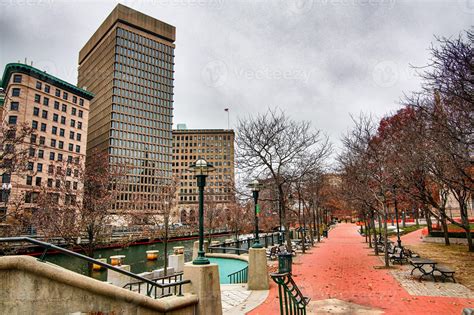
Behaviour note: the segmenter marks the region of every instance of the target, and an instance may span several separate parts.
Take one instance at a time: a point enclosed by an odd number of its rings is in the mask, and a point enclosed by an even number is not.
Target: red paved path
[[[387,314],[440,314],[444,315],[455,314],[461,314],[463,307],[474,307],[474,299],[418,296],[411,296],[398,283],[387,270],[379,269],[374,269],[374,266],[382,266],[381,259],[372,255],[373,251],[369,249],[363,238],[358,234],[356,225],[350,224],[339,224],[334,230],[330,231],[329,238],[305,255],[301,255],[299,262],[293,265],[293,272],[295,280],[305,295],[310,297],[312,301],[334,298],[366,306],[382,309]],[[279,306],[277,288],[272,281],[269,296],[265,302],[257,308],[248,314],[259,315],[279,314]]]

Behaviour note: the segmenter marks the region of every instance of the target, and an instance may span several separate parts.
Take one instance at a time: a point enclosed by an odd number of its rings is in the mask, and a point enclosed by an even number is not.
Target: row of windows
[[[146,87],[135,83],[129,82],[119,79],[114,79],[114,86],[120,88],[121,88],[140,93],[162,98],[167,98],[168,95],[172,95],[172,89],[170,88],[169,90],[163,91],[156,89],[152,87]]]
[[[167,157],[170,154],[167,154],[169,149],[162,146],[144,143],[137,142],[111,138],[110,141],[110,145],[123,148],[127,148],[135,150],[139,150],[144,151],[149,154],[154,152],[161,153],[165,153]],[[160,156],[162,155],[157,155]]]
[[[110,137],[113,138],[124,139],[139,142],[144,142],[154,144],[160,144],[164,149],[164,153],[170,154],[171,141],[168,136],[171,132],[164,131],[159,129],[158,136],[153,136],[142,134],[132,133],[116,130],[110,130]]]
[[[30,146],[29,151],[29,157],[33,157],[37,156],[38,158],[43,159],[46,152],[42,149],[38,149],[37,153],[35,148]],[[57,161],[63,161],[64,156],[63,153],[59,153],[53,151],[49,153],[49,160],[53,161],[55,161],[57,156]],[[74,160],[74,163],[79,163],[79,156],[73,159],[72,155],[67,157],[67,162],[72,163]],[[73,152],[74,150],[74,145],[72,144],[68,144],[68,151]],[[80,153],[80,146],[76,145],[76,153]],[[64,144],[60,141],[61,142],[59,147],[61,150]]]
[[[128,44],[128,41],[119,39],[115,51],[117,53],[131,58],[136,59],[141,62],[143,62],[152,66],[157,67],[163,68],[169,70],[173,70],[173,64],[168,62],[164,58],[166,55],[156,51],[148,51],[152,54],[145,52],[145,53],[132,49],[124,47]]]
[[[162,113],[159,112],[169,111],[166,109],[155,105],[155,109],[157,109],[157,112],[144,111],[140,109],[130,107],[117,104],[112,104],[112,111],[122,112],[128,114],[152,120],[163,121],[171,124],[172,122],[172,117],[170,116],[166,116]]]
[[[129,123],[137,125],[144,126],[151,128],[156,128],[164,130],[171,130],[172,123],[170,122],[165,122],[152,120],[138,117],[119,113],[112,112],[111,117],[112,120],[121,121],[119,122]],[[169,118],[167,117],[162,117],[165,118]]]
[[[169,100],[167,103],[165,99],[161,99],[147,95],[146,95],[115,87],[113,89],[113,94],[120,97],[135,99],[142,102],[157,104],[162,103],[160,104],[165,104],[170,106],[173,100],[172,99],[172,95],[169,95]]]
[[[71,115],[76,116],[76,114],[79,118],[83,118],[83,110],[77,108],[73,106],[71,106]],[[34,98],[34,102],[35,102],[39,104],[41,103],[41,95],[37,94],[35,94]],[[45,97],[43,97],[43,105],[48,106],[49,106],[49,98]],[[60,110],[60,104],[58,101],[54,101],[54,109],[59,110]],[[63,112],[67,112],[67,107],[69,107],[65,104],[61,104],[61,111]]]
[[[160,75],[156,73],[153,73],[123,64],[122,63],[114,62],[114,78],[123,79],[123,75],[133,77],[135,79],[127,81],[135,82],[136,79],[141,78],[145,79],[152,82],[156,82],[162,84],[171,88],[173,87],[173,79]]]
[[[53,115],[53,122],[59,122],[64,125],[66,124],[66,117],[64,116],[59,117],[59,115],[55,113]],[[82,129],[82,122],[78,121],[76,125],[76,120],[72,119],[70,121],[70,126],[75,128]],[[39,117],[40,115],[40,109],[34,106],[33,111],[33,116],[35,116]],[[41,117],[44,119],[48,119],[48,111],[42,109],[41,113]]]
[[[170,162],[172,158],[168,155],[161,154],[152,152],[141,151],[129,149],[111,147],[110,149],[109,147],[109,154],[116,156],[131,157],[129,158],[136,159],[147,159],[167,161]],[[163,168],[160,167],[160,169],[167,169],[171,169],[171,163],[165,163]]]
[[[78,186],[78,182],[74,181],[65,181],[65,188],[67,189],[71,189],[77,190]],[[30,185],[29,186],[33,185],[33,176],[27,176],[26,179],[26,185]],[[42,177],[35,177],[35,185],[37,186],[41,186],[42,184]],[[61,180],[57,179],[56,179],[54,187],[56,188],[60,188],[61,186]],[[53,188],[53,179],[49,178],[47,181],[47,186],[51,188],[52,186]],[[35,202],[33,201],[35,200],[31,201],[31,199],[27,199],[24,201],[29,202]]]
[[[157,80],[149,80],[143,76],[151,76],[147,74],[149,73],[137,69],[136,74],[133,74],[125,72],[121,72],[117,70],[114,71],[114,78],[117,79],[128,82],[131,84],[137,84],[158,90],[160,90],[171,93],[173,88],[172,81],[167,78],[159,76],[158,75]],[[166,84],[170,82],[172,84]]]
[[[134,133],[141,133],[146,134],[157,137],[166,133],[166,129],[171,129],[171,125],[170,128],[162,128],[165,129],[164,133],[159,131],[163,131],[161,130],[153,128],[149,128],[138,125],[133,125],[131,124],[114,121],[111,122],[111,127],[114,129],[121,130]],[[171,145],[171,139],[167,139],[159,138],[158,139],[160,145]]]
[[[69,99],[69,95],[67,91],[62,91],[56,87],[55,92],[55,96],[57,97],[61,97],[61,91],[62,93],[62,99],[67,100]],[[80,107],[84,105],[84,99],[80,98],[78,99],[78,97],[74,95],[72,97],[72,102],[77,105],[79,99],[79,103]],[[21,83],[22,81],[22,75],[18,74],[14,74],[16,75],[13,75],[13,82],[16,83]],[[37,90],[39,90],[43,91],[43,82],[39,81],[37,81],[35,86]],[[44,92],[46,93],[50,93],[51,88],[49,84],[44,84]],[[12,96],[20,96],[20,92],[18,90],[18,95],[13,95],[12,93]]]
[[[210,141],[220,141],[224,140],[230,141],[232,136],[228,135],[203,136],[199,135],[197,136],[189,135],[183,136],[185,135],[175,135],[174,138],[175,141],[203,141],[207,141],[206,144],[207,145],[211,143]],[[196,143],[193,145],[196,146]]]
[[[150,47],[154,51],[160,51],[171,56],[173,53],[173,48],[169,46],[140,35],[130,31],[121,28],[117,28],[117,36],[122,37],[129,40],[131,42],[127,46],[133,49],[140,50],[146,47]],[[135,48],[135,43],[141,46],[143,46]]]
[[[174,75],[173,71],[168,70],[145,63],[128,57],[120,54],[115,54],[115,62],[116,62],[125,66],[128,66],[151,73],[155,73],[157,75],[166,77],[170,79],[173,79],[173,75]],[[116,70],[121,70],[120,68],[116,67]]]
[[[172,111],[171,102],[163,100],[159,100],[159,102],[155,103],[142,102],[132,99],[118,96],[114,95],[112,99],[113,104],[118,104],[128,106],[132,108],[132,110],[142,110],[162,114],[166,116],[172,116]]]

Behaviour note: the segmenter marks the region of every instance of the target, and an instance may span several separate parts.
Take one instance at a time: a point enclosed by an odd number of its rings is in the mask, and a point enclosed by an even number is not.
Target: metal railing
[[[229,281],[230,284],[245,283],[247,283],[248,279],[248,266],[246,266],[246,267],[240,270],[235,272],[228,275]]]
[[[219,251],[223,253],[232,253],[232,251],[238,255],[239,255],[242,253],[248,253],[248,249],[239,248],[233,247],[220,247],[214,246],[212,247],[208,247],[209,254],[210,253],[214,253]]]
[[[224,253],[234,253],[239,255],[242,253],[247,253],[252,246],[255,238],[253,237],[249,237],[245,239],[240,239],[229,241],[220,242],[215,245],[210,245],[207,250],[211,253],[218,251]],[[269,233],[265,234],[261,234],[259,237],[259,242],[266,247],[273,246],[278,240],[279,233]],[[276,236],[277,240],[275,241]]]
[[[89,263],[95,264],[138,280],[137,282],[146,283],[146,296],[158,298],[162,296],[160,296],[155,293],[159,290],[174,287],[179,287],[176,291],[182,292],[182,285],[192,282],[189,280],[182,280],[170,283],[160,283],[143,277],[95,259],[72,251],[49,243],[26,237],[10,237],[8,238],[0,238],[0,243],[10,242],[26,242],[46,248],[39,259],[39,261],[44,261],[47,251],[51,249],[58,251],[67,255],[87,261]]]
[[[289,314],[294,315],[306,315],[306,306],[309,304],[310,298],[304,296],[299,289],[293,279],[290,273],[284,273],[280,274],[276,273],[269,274],[278,285],[279,291],[280,315],[287,315]]]
[[[160,285],[160,287],[156,286],[150,288],[149,283],[143,282],[144,281],[131,282],[124,285],[123,288],[128,289],[131,291],[137,292],[141,294],[142,291],[149,292],[151,288],[152,296],[156,299],[173,295],[182,296],[183,294],[181,285],[178,286],[174,284],[178,282],[183,282],[183,272],[173,273],[175,274],[149,279],[152,281]],[[191,281],[187,280],[188,284]],[[142,288],[143,285],[146,288]]]

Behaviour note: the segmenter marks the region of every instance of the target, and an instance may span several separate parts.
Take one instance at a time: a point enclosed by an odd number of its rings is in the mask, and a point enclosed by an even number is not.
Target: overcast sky
[[[350,113],[368,112],[378,116],[397,109],[397,102],[403,92],[417,89],[419,82],[409,64],[420,66],[429,62],[427,49],[434,39],[433,35],[452,36],[471,26],[474,19],[474,0],[426,1],[374,0],[259,0],[126,0],[121,3],[177,27],[175,78],[174,123],[187,123],[188,128],[227,128],[227,116],[223,108],[230,108],[230,126],[235,126],[238,118],[262,111],[269,107],[280,107],[296,119],[311,120],[315,127],[326,133],[338,148],[340,135],[345,133],[351,124]],[[27,59],[34,62],[35,66],[74,84],[77,80],[78,52],[119,1],[0,0],[0,65],[2,72],[6,63]]]

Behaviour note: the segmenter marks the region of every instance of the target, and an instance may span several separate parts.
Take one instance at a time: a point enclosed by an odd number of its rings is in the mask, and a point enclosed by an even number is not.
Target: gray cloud
[[[474,5],[472,0],[460,1],[343,0],[276,0],[272,1],[228,0],[126,0],[122,3],[177,27],[175,90],[175,123],[185,122],[191,128],[226,128],[227,118],[224,108],[230,107],[231,125],[235,125],[237,117],[264,110],[271,106],[277,106],[289,112],[294,118],[312,120],[315,126],[328,134],[337,146],[339,137],[351,124],[349,113],[369,112],[379,116],[398,107],[397,102],[402,92],[417,89],[419,82],[409,64],[422,65],[428,62],[427,48],[434,39],[432,35],[452,36],[471,26],[474,15]],[[26,57],[49,72],[73,83],[77,81],[77,58],[79,50],[113,8],[118,1],[0,0],[0,67]]]

